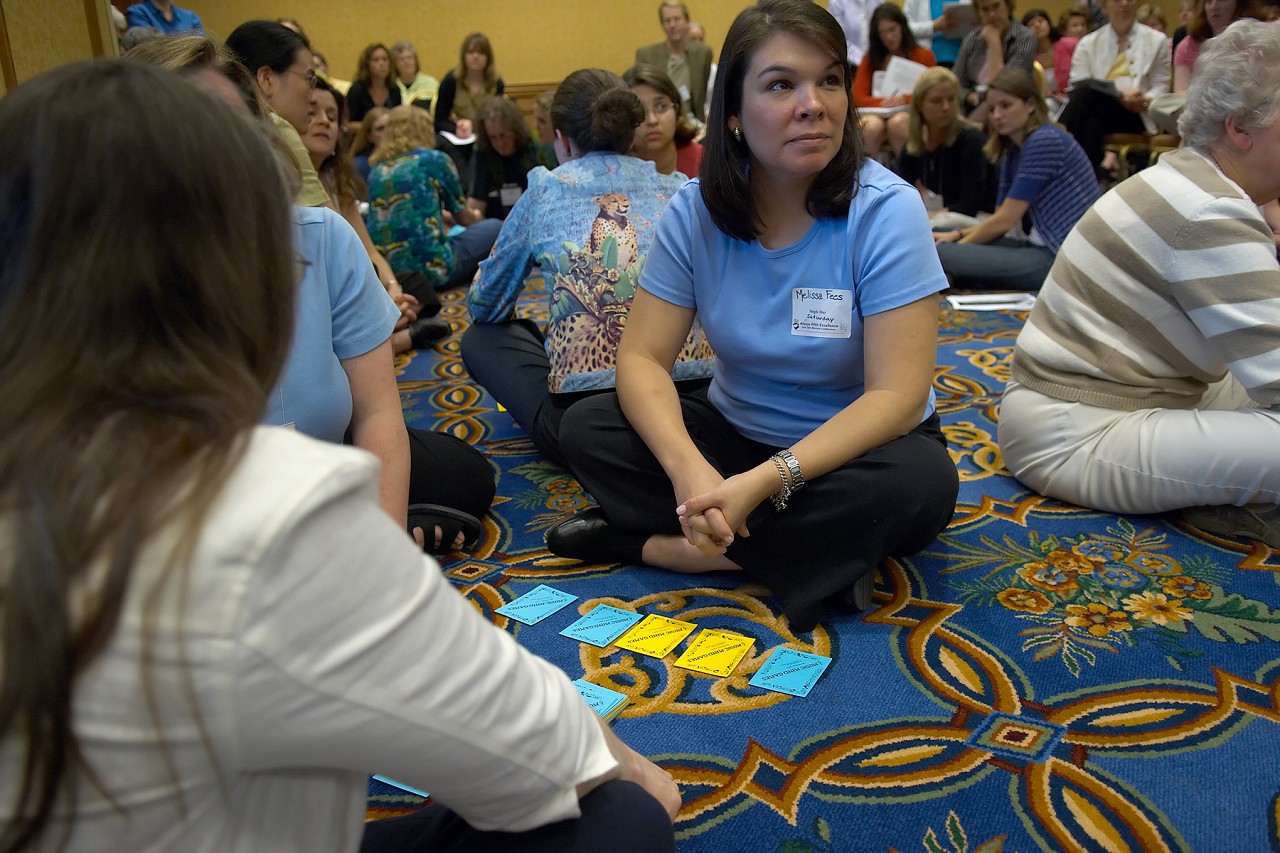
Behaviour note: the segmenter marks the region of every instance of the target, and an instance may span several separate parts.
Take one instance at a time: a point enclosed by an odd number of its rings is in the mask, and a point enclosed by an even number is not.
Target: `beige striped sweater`
[[[1195,407],[1207,386],[1231,371],[1258,404],[1280,403],[1280,272],[1273,235],[1254,203],[1207,158],[1184,148],[1165,157],[1105,195],[1082,217],[1064,242],[1027,323],[1017,339],[1011,377],[1026,387],[1059,399],[1119,410]]]

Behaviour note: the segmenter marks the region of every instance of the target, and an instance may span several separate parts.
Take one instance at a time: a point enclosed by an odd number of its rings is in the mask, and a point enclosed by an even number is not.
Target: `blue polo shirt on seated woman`
[[[702,200],[699,180],[690,181],[674,196],[664,213],[639,284],[645,291],[675,305],[694,308],[717,357],[708,399],[743,436],[773,446],[789,446],[822,425],[864,393],[863,318],[908,304],[948,287],[937,261],[927,217],[917,190],[870,158],[860,170],[859,187],[846,218],[819,218],[797,243],[774,251],[729,237],[715,226]],[[934,412],[933,391],[924,418]]]
[[[349,382],[341,361],[368,353],[387,340],[400,316],[398,308],[379,282],[356,233],[342,217],[330,209],[293,206],[295,249],[304,267],[298,291],[298,305],[292,345],[283,376],[269,398],[264,424],[289,425],[312,437],[340,444],[352,417],[352,400]]]

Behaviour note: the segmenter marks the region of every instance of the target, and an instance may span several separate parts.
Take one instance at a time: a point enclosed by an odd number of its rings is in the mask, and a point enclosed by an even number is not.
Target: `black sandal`
[[[481,522],[472,516],[449,507],[433,504],[415,504],[408,507],[408,529],[411,535],[414,528],[420,527],[424,534],[424,550],[436,556],[446,555],[454,551],[453,544],[459,532],[463,533],[464,543],[461,550],[469,550],[476,544],[482,529]],[[434,544],[435,529],[438,525],[441,531],[439,546]]]

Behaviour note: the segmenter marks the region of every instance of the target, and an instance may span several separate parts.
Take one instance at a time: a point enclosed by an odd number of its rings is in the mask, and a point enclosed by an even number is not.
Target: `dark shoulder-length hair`
[[[629,87],[640,85],[648,86],[668,99],[676,111],[676,123],[674,137],[675,146],[680,147],[686,145],[696,137],[699,129],[682,109],[682,99],[676,86],[666,72],[650,64],[639,64],[627,70],[622,76]]]
[[[1043,18],[1049,26],[1049,32],[1048,36],[1051,43],[1056,43],[1062,36],[1061,32],[1046,10],[1039,8],[1034,8],[1027,11],[1021,18],[1021,22],[1023,26],[1029,26],[1030,22],[1037,18]]]
[[[872,70],[884,70],[890,56],[889,52],[879,34],[878,26],[881,21],[890,20],[898,25],[901,33],[901,39],[898,54],[908,58],[919,44],[911,31],[909,22],[902,10],[892,3],[883,3],[873,11],[868,27],[868,45],[867,57],[870,61]]]
[[[193,610],[187,569],[205,518],[242,453],[286,362],[294,319],[295,275],[288,191],[262,126],[176,75],[136,61],[104,59],[62,66],[23,83],[0,100],[0,389],[0,496],[5,532],[0,564],[4,585],[0,625],[0,739],[25,758],[13,764],[0,850],[58,845],[44,837],[54,819],[74,820],[78,791],[100,783],[74,726],[78,682],[113,641],[144,552],[153,547],[159,571],[136,593],[157,606],[144,611],[138,661],[157,756],[190,723],[209,744],[198,706],[161,708],[162,695],[181,695],[156,663],[175,652],[160,646],[159,621],[178,620],[178,660],[186,661],[182,625]]]
[[[355,78],[355,82],[359,82],[362,86],[369,87],[372,82],[369,66],[374,52],[380,49],[388,56],[388,76],[385,84],[393,87],[396,73],[390,50],[383,43],[371,43],[362,50],[358,62]]]
[[[322,78],[317,78],[315,92],[328,92],[334,98],[337,109],[339,135],[334,148],[316,170],[322,183],[340,211],[344,211],[349,207],[357,203],[358,198],[363,192],[362,182],[354,170],[350,149],[342,137],[342,128],[346,127],[348,120],[348,111],[346,98],[330,84]]]
[[[762,43],[775,33],[789,33],[814,44],[815,48],[829,54],[839,67],[844,89],[848,90],[847,44],[841,27],[825,8],[807,0],[761,0],[739,14],[727,32],[718,67],[699,177],[702,197],[716,226],[727,235],[748,242],[756,239],[762,225],[752,193],[750,177],[750,149],[746,142],[735,140],[729,132],[728,119],[741,113],[745,75],[750,61]],[[812,214],[819,217],[845,217],[858,186],[858,173],[865,155],[851,97],[845,112],[842,145],[832,160],[814,180],[805,200]]]

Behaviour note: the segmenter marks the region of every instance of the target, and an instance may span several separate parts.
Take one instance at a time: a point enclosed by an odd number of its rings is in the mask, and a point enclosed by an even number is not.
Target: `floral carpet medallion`
[[[463,436],[486,452],[498,480],[498,496],[476,549],[443,564],[446,575],[484,616],[566,672],[627,694],[631,702],[613,724],[620,736],[674,774],[684,796],[676,827],[680,851],[920,851],[954,853],[1043,850],[1280,851],[1280,555],[1259,543],[1201,532],[1167,516],[1112,516],[1032,494],[1005,472],[996,440],[1000,395],[1023,314],[944,311],[934,387],[962,490],[951,526],[924,552],[881,566],[871,611],[831,616],[810,633],[793,632],[769,592],[726,574],[684,576],[645,567],[586,565],[552,556],[542,540],[547,527],[593,503],[569,473],[539,458],[519,427],[467,378],[457,354],[458,336],[398,364],[407,422]],[[570,641],[558,631],[599,603],[751,636],[753,647],[727,678],[674,667],[678,651],[662,659]],[[779,646],[829,656],[833,662],[804,699],[764,690],[747,682]],[[494,613],[498,607],[543,582],[578,597],[572,606],[528,627]],[[370,818],[415,808],[421,798],[371,780]],[[467,321],[460,292],[446,294],[444,316],[460,330]],[[535,287],[521,303],[522,315],[545,319],[546,299]]]

